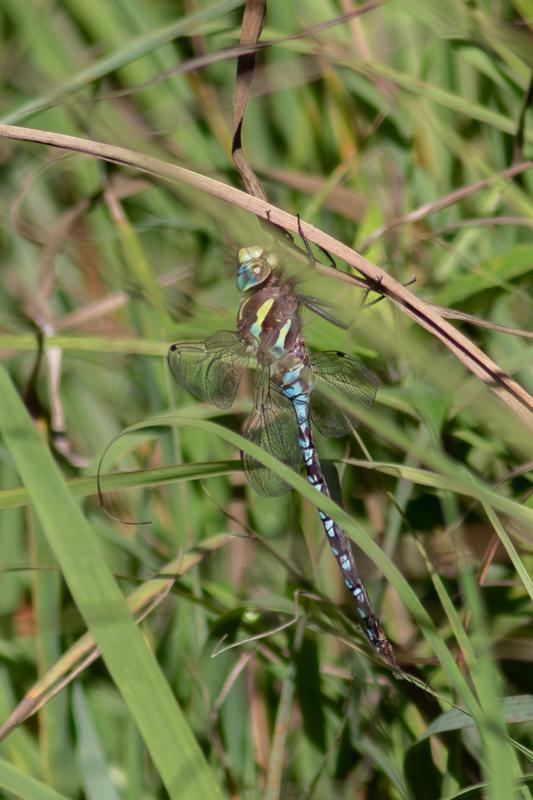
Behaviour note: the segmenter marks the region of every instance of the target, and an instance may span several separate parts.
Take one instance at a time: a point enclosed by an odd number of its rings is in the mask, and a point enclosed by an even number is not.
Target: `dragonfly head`
[[[238,257],[239,263],[237,277],[237,287],[241,292],[245,292],[258,286],[266,281],[272,273],[272,271],[278,264],[277,256],[272,252],[260,246],[256,245],[241,248],[238,253]]]

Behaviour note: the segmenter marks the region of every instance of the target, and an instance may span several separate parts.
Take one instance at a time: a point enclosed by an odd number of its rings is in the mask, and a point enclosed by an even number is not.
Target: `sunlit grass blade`
[[[21,121],[43,109],[58,102],[64,97],[83,88],[165,44],[183,35],[191,35],[205,22],[222,15],[242,5],[242,0],[224,0],[196,14],[186,15],[175,22],[160,29],[143,35],[136,40],[128,42],[114,53],[101,59],[72,77],[61,86],[40,97],[35,98],[5,115],[1,121],[13,123]]]
[[[138,724],[147,746],[171,796],[191,799],[208,796],[218,797],[218,790],[212,774],[153,656],[135,625],[123,598],[104,561],[91,528],[67,489],[57,466],[40,438],[5,371],[0,370],[0,431],[32,498],[35,509],[51,546],[63,570],[65,578],[81,612],[101,649],[108,668]]]
[[[68,800],[67,796],[63,795],[48,786],[43,782],[37,780],[11,764],[5,760],[0,760],[0,786],[6,791],[16,797],[22,797],[26,800]]]

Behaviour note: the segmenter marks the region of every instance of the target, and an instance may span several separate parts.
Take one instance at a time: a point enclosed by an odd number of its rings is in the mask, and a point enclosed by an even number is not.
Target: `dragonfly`
[[[377,376],[356,357],[337,351],[309,352],[302,333],[301,309],[304,305],[321,314],[321,309],[316,299],[297,294],[294,278],[285,277],[277,252],[255,244],[238,250],[237,287],[242,294],[234,331],[219,331],[205,340],[180,342],[171,345],[168,355],[169,368],[176,382],[197,398],[224,409],[232,405],[239,385],[253,358],[255,365],[254,402],[243,431],[245,437],[297,471],[303,464],[308,482],[327,498],[330,494],[319,460],[313,437],[312,426],[325,436],[336,437],[345,435],[356,427],[359,420],[331,401],[332,390],[350,403],[356,402],[367,408],[374,402],[379,382]],[[389,665],[396,666],[393,650],[372,607],[347,536],[339,525],[324,511],[319,510],[319,516],[332,553],[338,564],[347,590],[352,600],[360,626],[375,653]],[[251,487],[261,494],[274,497],[290,490],[290,486],[276,474],[244,452],[240,454],[245,474]]]

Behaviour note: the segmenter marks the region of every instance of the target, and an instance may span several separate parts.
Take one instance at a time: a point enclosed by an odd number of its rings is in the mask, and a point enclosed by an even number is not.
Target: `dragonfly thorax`
[[[301,326],[298,305],[289,286],[280,282],[278,270],[273,270],[268,278],[258,286],[245,292],[237,316],[237,332],[240,337],[257,356],[261,362],[267,364],[282,358],[290,353],[301,359],[305,351],[301,331]]]

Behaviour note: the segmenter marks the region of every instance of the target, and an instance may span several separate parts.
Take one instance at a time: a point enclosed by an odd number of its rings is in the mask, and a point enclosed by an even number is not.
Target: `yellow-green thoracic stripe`
[[[267,315],[271,308],[274,303],[274,299],[268,299],[258,308],[255,321],[253,323],[250,328],[252,335],[257,339],[260,335],[262,330],[262,326]]]

